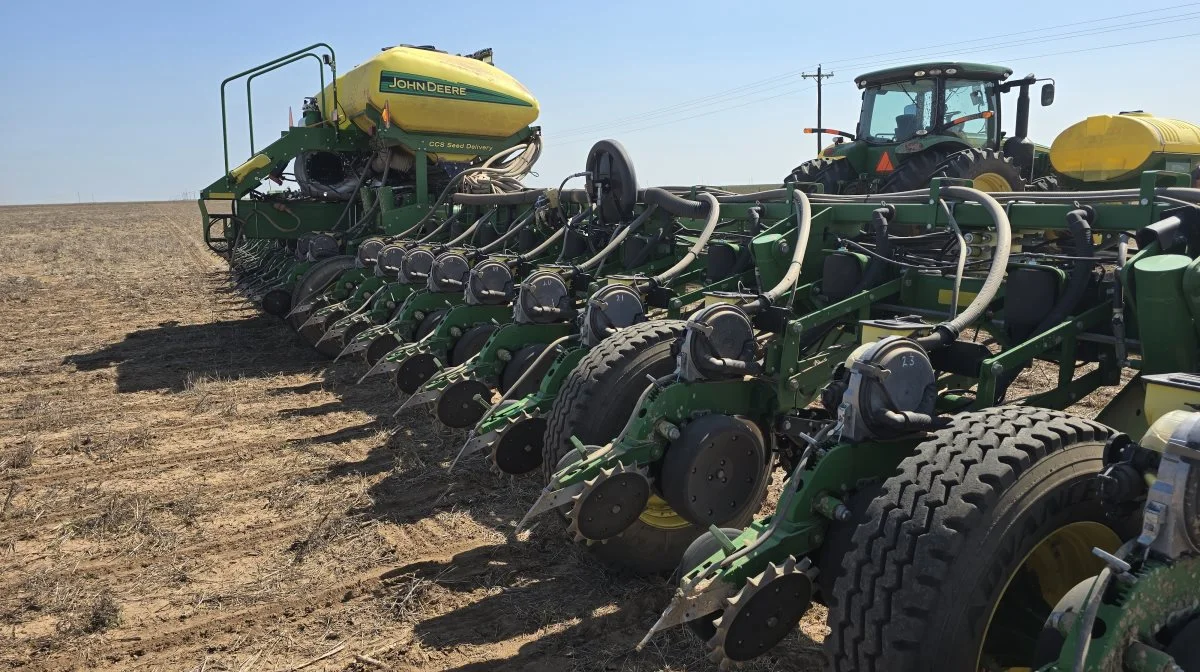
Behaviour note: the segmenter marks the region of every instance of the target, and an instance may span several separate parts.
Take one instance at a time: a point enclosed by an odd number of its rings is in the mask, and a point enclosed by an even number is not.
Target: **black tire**
[[[540,343],[528,345],[517,350],[501,372],[499,381],[501,394],[507,394],[511,391],[510,399],[520,399],[529,394],[538,390],[546,372],[552,367],[555,359],[552,355],[542,358],[535,369],[517,389],[513,389],[520,379],[546,349],[549,345]]]
[[[419,323],[414,334],[413,342],[418,342],[431,333],[437,328],[444,319],[449,311],[448,309],[441,309],[430,313]]]
[[[883,181],[879,188],[879,193],[891,193],[923,189],[928,187],[933,172],[947,157],[947,153],[943,150],[935,147],[902,160],[892,173]]]
[[[663,377],[676,369],[670,346],[684,333],[685,322],[678,320],[656,320],[625,327],[590,351],[569,374],[549,414],[543,444],[543,472],[547,483],[560,462],[572,449],[570,437],[575,436],[586,445],[603,445],[612,440],[626,424],[640,395],[649,384],[646,376]],[[653,574],[674,571],[685,548],[704,530],[692,525],[669,530],[651,527],[639,519],[619,536],[591,547],[603,561],[643,574]]]
[[[324,289],[337,276],[354,266],[355,258],[349,255],[343,255],[327,258],[315,263],[295,285],[292,290],[291,303],[293,307],[299,306],[314,295]],[[292,316],[289,320],[294,329],[298,329],[308,319],[309,313],[301,313]]]
[[[450,357],[450,366],[461,365],[480,352],[489,338],[499,327],[493,324],[482,324],[469,329],[458,338],[451,350]]]
[[[1038,192],[1056,192],[1061,190],[1060,184],[1057,176],[1051,174],[1035,179],[1028,187],[1025,191]]]
[[[858,173],[847,159],[836,159],[820,157],[805,162],[794,168],[784,181],[807,182],[821,184],[824,189],[824,193],[833,194],[843,193],[845,184],[857,182],[859,177]]]
[[[1073,523],[1090,523],[1089,529],[1123,538],[1136,532],[1138,520],[1111,520],[1100,502],[1097,476],[1103,466],[1103,446],[1113,429],[1056,411],[1025,407],[1000,407],[957,416],[948,427],[935,433],[898,466],[898,473],[887,480],[854,533],[852,551],[842,559],[842,574],[835,582],[828,619],[831,632],[825,643],[831,671],[974,670],[993,610],[1024,560],[1049,534]],[[1080,554],[1091,562],[1087,549]]]
[[[975,188],[984,191],[1008,191],[1017,192],[1024,191],[1024,183],[1019,170],[1012,160],[996,150],[971,148],[950,155],[932,171],[930,178],[945,177],[976,180]],[[984,176],[989,180],[1003,181],[1006,185],[993,184],[983,181]]]
[[[822,604],[829,606],[837,578],[843,573],[843,562],[854,550],[853,539],[856,529],[867,520],[867,511],[872,501],[882,493],[882,480],[863,485],[843,502],[851,512],[850,518],[844,521],[835,521],[831,523],[826,534],[826,540],[822,545],[816,559],[818,571],[814,599]]]
[[[368,347],[364,352],[363,356],[368,366],[373,367],[385,356],[400,345],[398,339],[390,333],[377,336],[369,343]]]

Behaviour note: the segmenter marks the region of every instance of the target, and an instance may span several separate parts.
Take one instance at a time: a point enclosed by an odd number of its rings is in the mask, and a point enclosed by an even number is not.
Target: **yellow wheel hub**
[[[670,530],[686,527],[691,524],[672,509],[666,501],[652,493],[645,509],[639,518],[642,522],[657,529]]]
[[[1014,191],[1013,187],[1005,177],[997,173],[991,172],[986,172],[972,178],[974,187],[979,190],[985,192],[1005,192]]]
[[[1029,669],[1022,667],[997,668],[984,664],[988,657],[989,641],[994,626],[1001,625],[995,622],[996,615],[1007,600],[1028,601],[1029,594],[1013,590],[1015,578],[1024,573],[1030,573],[1036,580],[1041,599],[1051,608],[1078,583],[1098,574],[1104,566],[1103,561],[1091,553],[1094,547],[1113,552],[1120,546],[1121,541],[1114,531],[1104,524],[1091,521],[1082,521],[1063,526],[1047,536],[1033,548],[1009,578],[992,610],[979,653],[976,670],[1005,669],[1012,672]]]

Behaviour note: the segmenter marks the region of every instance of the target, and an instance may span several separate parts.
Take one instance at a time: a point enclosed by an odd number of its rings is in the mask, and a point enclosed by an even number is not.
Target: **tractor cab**
[[[879,70],[857,77],[854,83],[863,91],[860,117],[855,134],[826,128],[804,130],[835,135],[834,144],[821,151],[821,156],[796,168],[786,180],[820,184],[827,193],[885,193],[924,188],[934,176],[972,179],[984,191],[1021,191],[1040,174],[1034,145],[1028,140],[1029,87],[1039,80],[1033,75],[1010,81],[1011,69],[1002,66],[953,62],[934,62]],[[1002,130],[1001,97],[1015,87],[1019,92],[1012,136],[1006,138]],[[1042,105],[1053,101],[1053,84],[1043,86]]]
[[[999,147],[999,111],[998,80],[956,76],[957,68],[908,71],[910,78],[893,81],[872,81],[865,78],[858,79],[860,88],[864,88],[862,109],[859,125],[859,137],[868,143],[889,145],[914,141],[929,137],[945,136],[975,147]],[[1001,79],[1010,71],[1006,69],[996,73]]]

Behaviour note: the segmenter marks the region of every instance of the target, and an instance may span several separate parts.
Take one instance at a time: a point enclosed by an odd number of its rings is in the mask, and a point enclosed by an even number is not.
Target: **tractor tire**
[[[1081,580],[1098,573],[1104,564],[1090,553],[1095,545],[1111,550],[1138,530],[1140,514],[1114,520],[1098,498],[1105,442],[1114,432],[1101,424],[1057,411],[1015,406],[962,414],[919,446],[884,483],[853,535],[851,550],[844,555],[831,597],[828,623],[832,632],[824,643],[833,672],[964,670],[1027,666],[1042,626],[1053,605]]]
[[[350,255],[341,255],[324,259],[312,265],[307,272],[293,287],[291,299],[291,306],[295,307],[300,305],[328,286],[331,281],[343,272],[354,267],[355,257]],[[297,331],[309,316],[308,312],[294,315],[288,320]]]
[[[822,184],[825,194],[838,194],[844,191],[844,184],[856,182],[859,176],[847,159],[836,159],[820,157],[804,162],[795,168],[783,182],[792,181]]]
[[[1060,184],[1057,176],[1051,174],[1035,179],[1026,189],[1026,191],[1035,192],[1056,192],[1061,190]]]
[[[943,177],[973,180],[975,189],[986,192],[1020,192],[1026,190],[1019,169],[1010,158],[995,150],[972,148],[953,153],[932,170],[930,178]]]
[[[911,156],[905,160],[901,161],[894,171],[883,181],[879,188],[879,193],[891,193],[924,189],[928,187],[933,170],[941,164],[947,158],[947,154],[936,147]]]
[[[685,322],[681,320],[654,320],[624,328],[590,351],[569,374],[549,414],[543,444],[543,470],[547,483],[563,458],[573,449],[569,437],[574,436],[587,445],[603,445],[614,439],[627,423],[641,394],[649,384],[647,377],[659,378],[675,371],[675,359],[671,352],[673,343],[684,334]],[[591,547],[604,562],[642,574],[658,574],[675,570],[683,551],[705,530],[690,524],[677,528],[665,529],[654,527],[639,519],[620,535]]]

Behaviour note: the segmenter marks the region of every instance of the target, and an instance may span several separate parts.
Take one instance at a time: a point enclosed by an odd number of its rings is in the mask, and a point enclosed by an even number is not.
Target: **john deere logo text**
[[[512,96],[476,86],[433,78],[382,70],[379,90],[383,93],[421,96],[530,107],[531,103]]]

